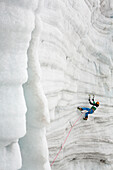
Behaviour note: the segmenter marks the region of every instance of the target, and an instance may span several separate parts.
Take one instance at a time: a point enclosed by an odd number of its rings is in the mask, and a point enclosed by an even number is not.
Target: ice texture
[[[1,0],[0,3],[0,170],[76,170],[113,170],[113,137],[112,133],[113,129],[113,64],[113,0]],[[81,114],[77,110],[77,106],[82,106],[89,107],[88,98],[88,94],[95,94],[95,100],[100,101],[100,106],[93,115],[90,115],[88,121],[84,121],[81,117],[72,130],[61,152],[58,156],[52,167],[49,166],[56,156],[68,133],[73,124]]]

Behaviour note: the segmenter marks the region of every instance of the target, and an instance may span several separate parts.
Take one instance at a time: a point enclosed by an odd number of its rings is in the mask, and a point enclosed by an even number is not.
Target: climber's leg
[[[85,118],[82,119],[87,120],[88,118],[88,114],[92,114],[94,111],[92,109],[88,109],[89,111],[85,113]]]
[[[90,108],[88,108],[82,107],[84,108],[77,107],[77,109],[79,109],[81,111],[85,110],[90,111]]]
[[[85,110],[89,112],[90,112],[91,109],[90,108],[86,108],[84,107],[80,109]]]

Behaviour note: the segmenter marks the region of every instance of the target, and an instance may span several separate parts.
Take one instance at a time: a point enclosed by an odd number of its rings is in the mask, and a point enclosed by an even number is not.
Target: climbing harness
[[[72,129],[81,117],[84,112],[83,111],[79,117],[71,127],[71,128],[68,133],[64,141],[64,142],[61,147],[59,151],[53,161],[50,166],[52,167],[52,166],[60,153],[64,146],[64,145],[66,142],[69,136],[69,134],[70,134]]]

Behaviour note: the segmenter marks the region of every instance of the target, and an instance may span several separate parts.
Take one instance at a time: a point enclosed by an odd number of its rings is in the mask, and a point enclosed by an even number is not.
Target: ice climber
[[[89,94],[89,99],[88,99],[90,104],[93,105],[91,108],[87,108],[83,107],[82,108],[78,107],[76,108],[79,109],[81,111],[86,110],[87,112],[85,114],[85,118],[82,119],[86,120],[88,119],[88,114],[93,114],[94,112],[97,108],[98,106],[99,108],[99,102],[97,101],[96,103],[94,100],[94,94],[92,100],[94,102],[91,102],[90,96]]]

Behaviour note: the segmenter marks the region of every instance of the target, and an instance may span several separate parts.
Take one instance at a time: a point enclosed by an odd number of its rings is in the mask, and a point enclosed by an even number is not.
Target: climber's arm
[[[91,105],[95,105],[94,97],[92,100],[93,101],[92,103],[90,98],[89,97],[89,102]]]

